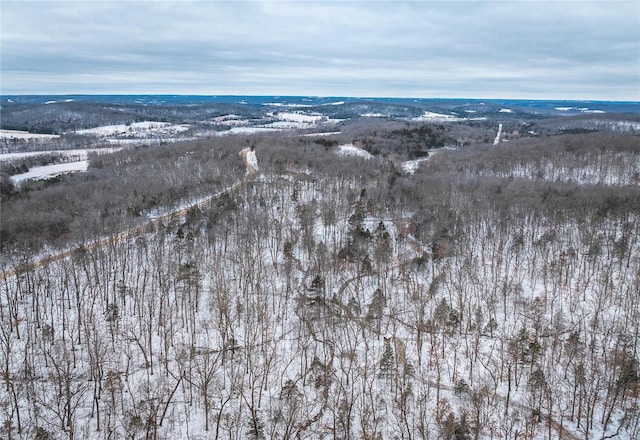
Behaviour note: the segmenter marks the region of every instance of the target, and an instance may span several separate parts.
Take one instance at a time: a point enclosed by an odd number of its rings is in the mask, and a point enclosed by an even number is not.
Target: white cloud
[[[485,1],[414,2],[366,1],[48,1],[42,2],[2,0],[1,55],[2,93],[136,93],[349,95],[439,97],[511,97],[640,100],[640,30],[637,22],[640,6],[636,1],[609,2]]]

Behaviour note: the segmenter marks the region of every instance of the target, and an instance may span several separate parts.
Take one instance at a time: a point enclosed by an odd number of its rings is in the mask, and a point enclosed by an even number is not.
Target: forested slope
[[[89,228],[86,237],[69,228],[78,243],[72,257],[38,267],[23,264],[20,275],[0,279],[2,436],[33,438],[305,438],[376,439],[600,438],[607,435],[636,439],[640,433],[639,403],[640,257],[640,154],[635,136],[563,136],[515,141],[495,147],[479,145],[432,155],[413,176],[403,173],[399,165],[377,156],[370,160],[338,157],[333,148],[307,138],[267,136],[256,139],[261,175],[250,184],[180,218],[159,223],[145,233],[92,248]],[[94,198],[123,197],[127,202],[100,203],[93,208],[130,206],[137,209],[104,218],[127,223],[149,208],[132,194],[163,194],[184,184],[185,193],[166,196],[169,204],[224,187],[244,174],[238,153],[243,139],[179,146],[186,167],[167,167],[144,151],[103,156],[94,162],[82,185],[94,180],[115,191]],[[4,254],[5,268],[16,260],[7,256],[16,249],[33,260],[17,237]]]

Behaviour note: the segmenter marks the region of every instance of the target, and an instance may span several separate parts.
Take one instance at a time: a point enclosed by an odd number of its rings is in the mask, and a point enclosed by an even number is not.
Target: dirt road
[[[150,225],[157,225],[166,221],[182,217],[190,210],[194,208],[200,208],[205,206],[225,195],[230,194],[242,188],[255,179],[258,174],[257,163],[253,150],[245,149],[241,153],[247,172],[244,178],[231,186],[203,200],[188,206],[149,220],[143,223],[112,235],[101,238],[94,242],[84,246],[85,250],[92,251],[100,248],[108,244],[116,243],[144,233]],[[75,252],[77,248],[73,248],[64,250],[15,267],[0,274],[0,279],[7,279],[31,269],[39,268],[53,262],[69,257]]]

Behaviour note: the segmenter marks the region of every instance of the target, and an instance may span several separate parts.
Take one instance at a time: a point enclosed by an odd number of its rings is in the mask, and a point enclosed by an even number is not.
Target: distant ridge
[[[376,103],[425,108],[438,108],[447,110],[475,112],[488,109],[509,110],[518,112],[545,115],[564,115],[618,113],[640,113],[640,102],[628,101],[551,100],[501,99],[434,98],[359,97],[330,96],[326,97],[308,96],[202,95],[155,95],[151,94],[129,95],[85,95],[72,94],[68,95],[0,95],[0,106],[19,105],[62,104],[74,102],[152,106],[188,106],[226,104],[235,104],[253,106],[294,107],[313,107],[327,105],[341,106],[357,103]]]

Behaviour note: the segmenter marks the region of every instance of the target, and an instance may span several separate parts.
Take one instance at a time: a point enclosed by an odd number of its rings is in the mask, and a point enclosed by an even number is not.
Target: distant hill
[[[159,121],[180,124],[206,123],[214,118],[229,115],[233,115],[248,121],[251,126],[279,119],[273,116],[279,112],[295,112],[305,115],[320,115],[331,119],[384,118],[441,122],[466,120],[511,121],[523,121],[551,119],[554,126],[557,118],[576,117],[578,122],[572,122],[572,129],[581,129],[580,122],[593,119],[611,121],[611,115],[627,115],[622,120],[636,122],[640,112],[640,102],[585,101],[563,101],[450,99],[395,98],[272,96],[209,96],[174,95],[0,95],[0,129],[22,130],[34,133],[61,134],[94,127],[115,124],[128,124],[144,121]],[[605,124],[596,124],[601,128],[611,126],[609,122]],[[620,116],[616,116],[612,119],[621,120]]]

